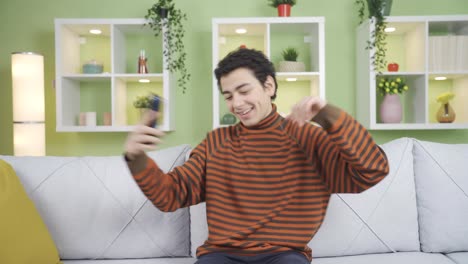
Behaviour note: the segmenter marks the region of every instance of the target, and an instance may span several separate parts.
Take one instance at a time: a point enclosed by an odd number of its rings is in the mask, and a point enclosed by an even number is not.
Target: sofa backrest
[[[447,253],[461,251],[468,251],[468,144],[445,144],[415,140],[414,148],[415,169],[416,191],[419,217],[421,249],[425,252],[436,252]]]
[[[161,212],[149,202],[133,180],[121,156],[105,157],[24,157],[0,156],[4,160],[12,165],[51,233],[62,259],[138,258],[185,256],[190,255],[189,232],[190,219],[188,207],[172,213]],[[184,163],[190,148],[187,144],[148,153],[160,166],[166,172],[174,167]]]
[[[333,194],[324,221],[318,232],[309,244],[315,257],[352,255],[402,251],[420,251],[442,253],[461,251],[468,251],[468,226],[465,221],[468,217],[468,144],[444,144],[424,141],[408,138],[401,138],[381,145],[389,160],[390,173],[384,180],[372,188],[360,194]],[[191,255],[195,256],[197,248],[207,239],[208,229],[206,222],[205,203],[190,207],[191,221]]]
[[[419,251],[419,240],[414,178],[412,149],[413,141],[408,138],[401,138],[387,143],[380,146],[385,152],[389,161],[390,172],[382,181],[375,186],[359,194],[336,194],[332,195],[323,224],[309,245],[312,249],[314,257],[337,256],[380,253],[400,251]]]

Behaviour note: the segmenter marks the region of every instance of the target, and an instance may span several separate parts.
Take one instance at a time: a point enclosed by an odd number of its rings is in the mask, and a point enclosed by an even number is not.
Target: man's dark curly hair
[[[276,97],[276,94],[278,86],[274,67],[271,61],[265,56],[263,52],[254,49],[240,48],[236,50],[231,52],[219,62],[217,67],[214,72],[216,77],[218,86],[221,92],[220,78],[224,76],[239,68],[245,68],[251,70],[254,75],[259,82],[264,85],[268,76],[270,76],[274,79],[275,89],[274,95],[270,97],[273,101]]]

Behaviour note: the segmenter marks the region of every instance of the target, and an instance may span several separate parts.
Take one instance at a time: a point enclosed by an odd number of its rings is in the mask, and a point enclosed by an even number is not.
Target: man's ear
[[[269,95],[272,96],[274,95],[275,91],[275,84],[274,80],[272,76],[268,75],[266,81],[265,79],[264,88]]]

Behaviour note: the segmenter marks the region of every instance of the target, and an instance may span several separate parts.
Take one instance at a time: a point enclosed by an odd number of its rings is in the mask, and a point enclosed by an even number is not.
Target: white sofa
[[[391,264],[468,264],[468,144],[442,144],[402,138],[382,145],[390,161],[390,174],[376,186],[360,194],[336,194],[332,197],[324,223],[309,245],[313,250],[313,264]],[[24,157],[0,156],[4,160],[12,165],[47,226],[57,247],[64,264],[187,264],[195,262],[195,250],[207,237],[204,203],[171,213],[162,213],[151,204],[137,187],[127,169],[122,157]],[[169,170],[185,161],[190,151],[190,146],[183,145],[149,153],[165,171]]]

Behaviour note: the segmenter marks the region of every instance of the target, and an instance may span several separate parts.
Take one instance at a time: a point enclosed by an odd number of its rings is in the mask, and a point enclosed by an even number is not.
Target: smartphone
[[[154,95],[152,99],[151,105],[151,109],[154,111],[159,112],[161,99],[158,95]],[[151,125],[151,127],[156,127],[157,125],[157,120],[155,120]]]

